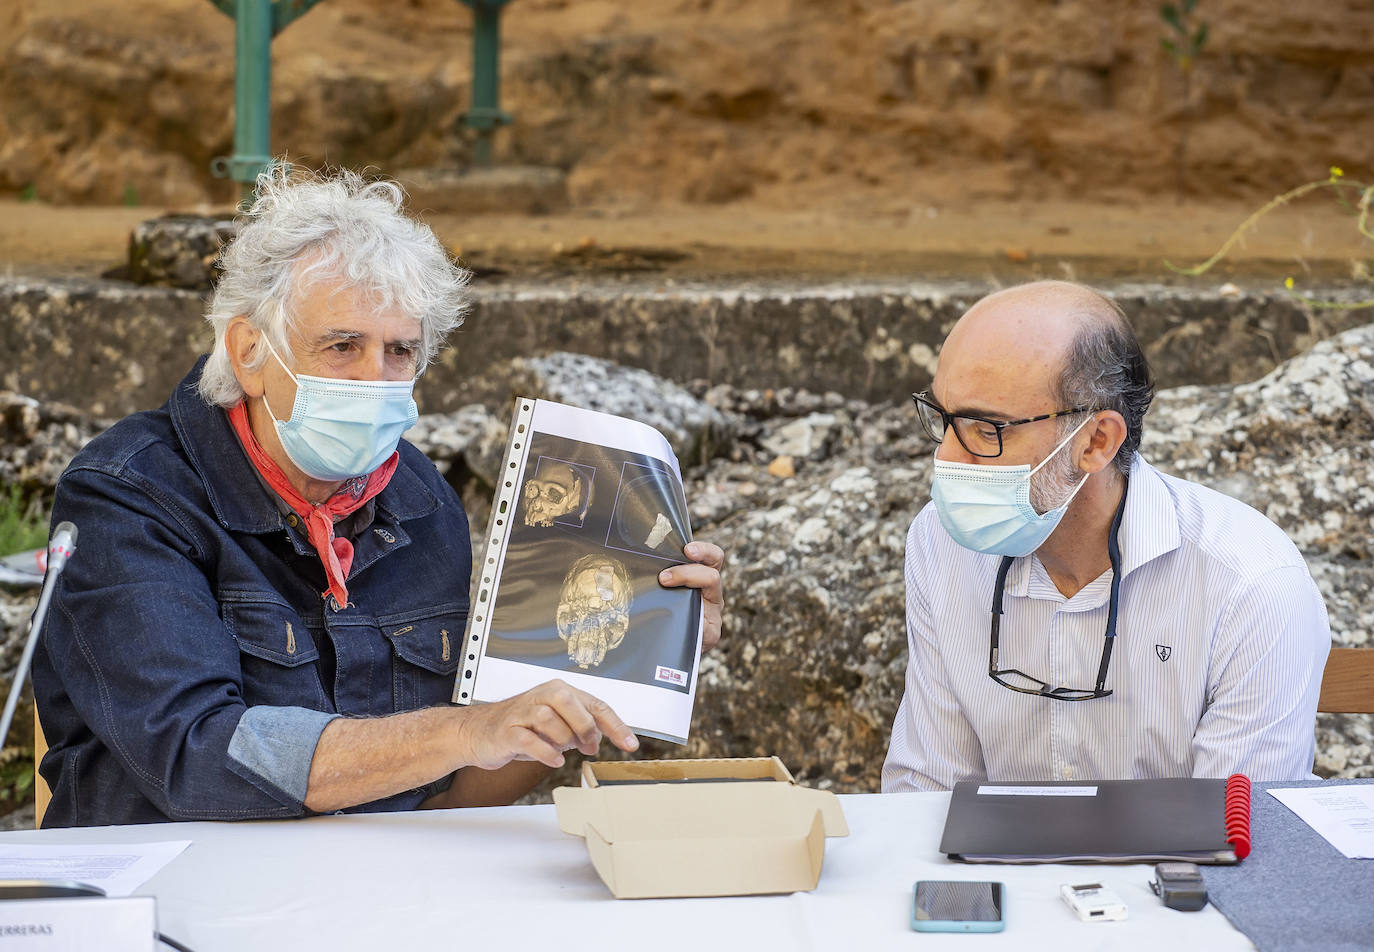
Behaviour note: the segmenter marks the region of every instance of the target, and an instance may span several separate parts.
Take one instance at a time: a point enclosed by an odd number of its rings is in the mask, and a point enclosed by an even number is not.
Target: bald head
[[[975,303],[953,327],[941,351],[932,393],[947,410],[997,418],[1021,418],[1076,407],[1118,410],[1130,433],[1116,462],[1126,472],[1141,436],[1141,421],[1154,393],[1149,369],[1128,321],[1117,304],[1096,290],[1072,282],[1041,281],[994,292]]]
[[[957,363],[958,372],[1001,375],[1013,367],[1022,393],[1032,392],[1052,403],[1058,399],[1058,384],[1076,343],[1085,333],[1107,327],[1128,329],[1123,315],[1115,303],[1091,288],[1064,281],[1042,281],[998,291],[979,300],[960,318],[946,340],[940,359],[940,370],[945,372],[947,361]]]

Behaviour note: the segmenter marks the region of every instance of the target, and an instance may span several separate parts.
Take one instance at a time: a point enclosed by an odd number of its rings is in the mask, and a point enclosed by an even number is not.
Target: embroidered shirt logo
[[[1167,661],[1171,655],[1172,651],[1172,646],[1156,644],[1155,649],[1156,653],[1162,662]]]

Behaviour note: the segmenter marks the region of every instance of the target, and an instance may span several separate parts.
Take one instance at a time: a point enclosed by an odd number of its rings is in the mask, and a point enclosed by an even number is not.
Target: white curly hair
[[[465,290],[471,275],[452,260],[429,227],[403,214],[404,191],[395,181],[371,180],[348,170],[315,173],[293,169],[282,162],[258,176],[254,203],[239,219],[239,233],[219,254],[222,271],[205,315],[215,332],[215,343],[197,387],[207,403],[231,408],[245,397],[227,353],[225,331],[235,316],[245,315],[289,364],[292,359],[290,340],[296,303],[304,292],[319,282],[337,282],[342,290],[356,292],[377,309],[395,309],[419,319],[423,331],[417,370],[422,370],[437,353],[447,334],[461,323],[469,304]],[[259,369],[270,355],[265,347],[251,353],[249,370]]]

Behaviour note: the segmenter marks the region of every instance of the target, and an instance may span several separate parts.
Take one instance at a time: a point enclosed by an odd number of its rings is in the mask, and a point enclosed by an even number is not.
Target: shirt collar
[[[235,434],[224,409],[206,403],[196,388],[207,358],[201,357],[191,371],[175,389],[169,402],[173,425],[190,462],[202,480],[211,508],[220,524],[229,531],[263,533],[280,529],[283,524],[283,515],[272,496],[263,486]],[[421,517],[437,510],[440,501],[407,462],[408,452],[403,444],[400,463],[389,484],[375,499],[376,504],[398,521]]]
[[[1136,569],[1180,546],[1178,517],[1173,498],[1158,471],[1148,464],[1137,451],[1132,464],[1125,508],[1119,535],[1123,581]],[[1031,588],[1033,555],[1017,559],[1008,575],[1006,594],[1026,598]],[[1082,590],[1086,592],[1098,585],[1096,579]],[[1053,586],[1045,576],[1044,583],[1053,591]],[[1043,568],[1037,574],[1044,576]]]

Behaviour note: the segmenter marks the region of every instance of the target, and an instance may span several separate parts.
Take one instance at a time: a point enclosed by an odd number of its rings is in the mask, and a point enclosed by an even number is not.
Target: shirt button
[[[299,525],[299,518],[293,513],[287,515],[286,520],[287,523],[290,527],[295,528]]]
[[[1074,770],[1072,766],[1067,765],[1062,768],[1062,778],[1065,780],[1074,780]]]

